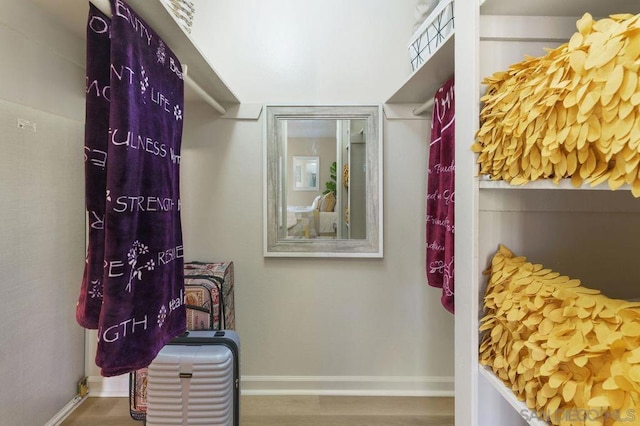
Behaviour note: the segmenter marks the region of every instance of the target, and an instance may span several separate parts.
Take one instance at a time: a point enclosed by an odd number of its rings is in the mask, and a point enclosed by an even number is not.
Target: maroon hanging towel
[[[450,79],[435,93],[431,127],[431,136],[427,182],[426,223],[426,267],[428,285],[442,289],[441,303],[449,312],[454,313],[454,241],[455,157],[455,127],[454,80]]]

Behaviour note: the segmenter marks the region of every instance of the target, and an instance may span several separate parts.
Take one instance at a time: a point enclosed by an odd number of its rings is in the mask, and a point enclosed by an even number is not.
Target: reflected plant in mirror
[[[264,200],[264,256],[317,257],[382,257],[382,155],[381,106],[266,106],[264,164],[265,177]]]

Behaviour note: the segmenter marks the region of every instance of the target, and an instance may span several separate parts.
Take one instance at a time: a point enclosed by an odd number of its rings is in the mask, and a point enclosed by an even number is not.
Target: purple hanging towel
[[[442,289],[441,303],[449,312],[454,313],[454,246],[455,154],[455,119],[454,96],[454,80],[450,79],[435,93],[431,127],[431,138],[429,152],[429,161],[427,183],[426,220],[426,269],[428,285]]]
[[[89,229],[87,258],[76,314],[77,322],[84,327],[98,330],[97,364],[103,376],[114,376],[148,366],[165,343],[186,330],[186,315],[184,303],[183,247],[180,215],[179,172],[184,103],[183,77],[181,65],[171,50],[132,8],[121,0],[111,0],[112,17],[107,17],[91,4],[87,27],[87,72],[85,146],[86,202]]]

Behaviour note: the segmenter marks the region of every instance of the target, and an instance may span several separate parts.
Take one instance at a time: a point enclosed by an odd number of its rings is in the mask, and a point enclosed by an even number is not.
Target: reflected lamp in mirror
[[[272,257],[383,257],[382,224],[382,127],[380,106],[269,106],[265,107],[264,184],[264,256]]]

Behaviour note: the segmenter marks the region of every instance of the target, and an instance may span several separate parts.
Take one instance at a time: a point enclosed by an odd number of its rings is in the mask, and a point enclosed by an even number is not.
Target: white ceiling
[[[328,119],[315,119],[311,120],[287,120],[287,136],[290,138],[336,138],[336,126],[337,128],[336,120]]]

